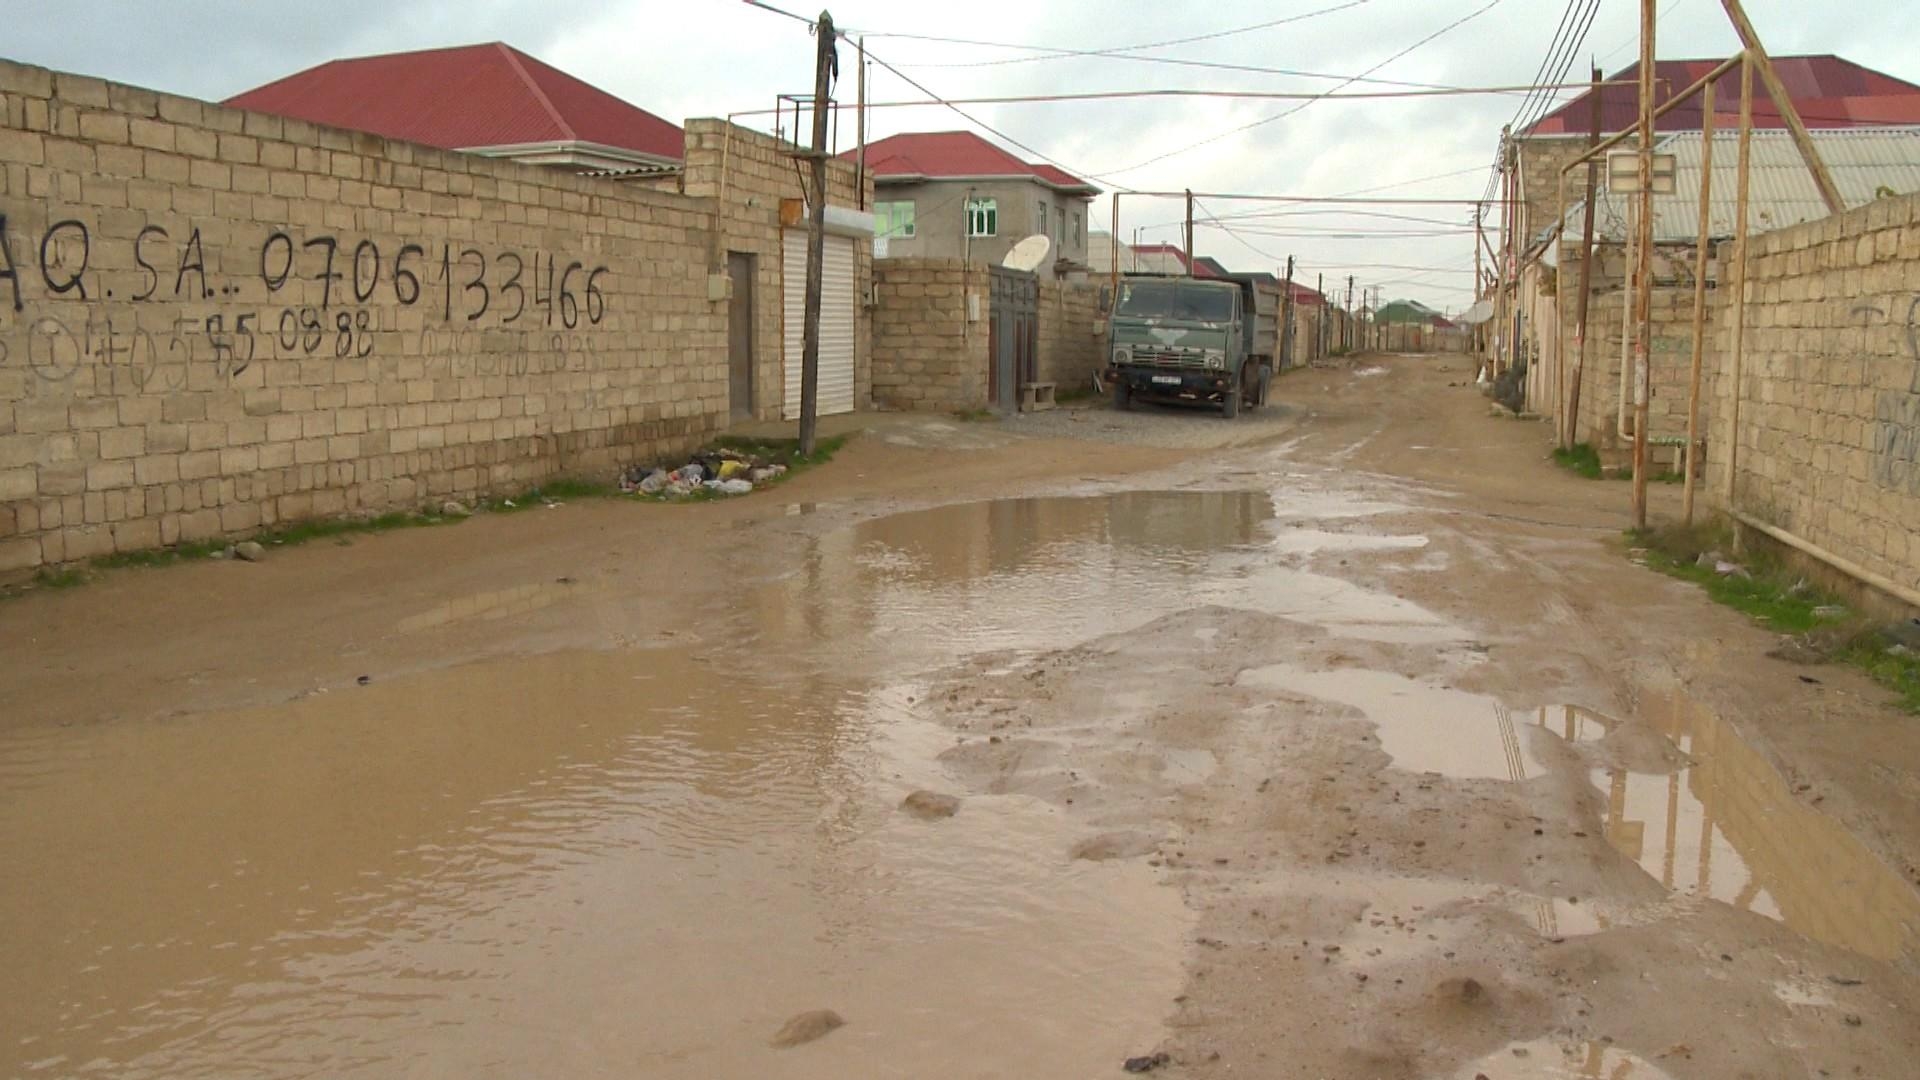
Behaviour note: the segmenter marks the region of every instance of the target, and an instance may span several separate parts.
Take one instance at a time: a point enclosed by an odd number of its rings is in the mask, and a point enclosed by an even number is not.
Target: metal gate
[[[1016,411],[1021,399],[1021,384],[1037,381],[1038,280],[1034,273],[998,267],[989,267],[989,325],[988,344],[989,362],[988,397],[993,407],[1005,411]]]

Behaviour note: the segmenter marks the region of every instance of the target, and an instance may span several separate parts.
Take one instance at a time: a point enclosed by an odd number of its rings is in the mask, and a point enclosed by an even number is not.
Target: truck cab
[[[1112,351],[1108,371],[1116,409],[1128,409],[1135,397],[1218,406],[1226,417],[1233,419],[1244,405],[1260,405],[1272,370],[1250,361],[1251,315],[1241,284],[1231,281],[1170,277],[1129,276],[1120,282],[1108,315],[1108,340]]]

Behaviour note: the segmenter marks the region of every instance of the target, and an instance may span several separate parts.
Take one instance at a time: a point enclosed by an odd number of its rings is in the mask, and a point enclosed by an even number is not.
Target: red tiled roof
[[[1774,66],[1808,128],[1841,128],[1853,126],[1920,123],[1920,87],[1833,55],[1774,57]],[[1637,62],[1610,77],[1610,81],[1629,83],[1600,88],[1602,132],[1611,133],[1625,130],[1637,124]],[[1657,106],[1710,72],[1721,61],[1717,59],[1656,61]],[[1591,130],[1591,91],[1542,118],[1526,133],[1532,135],[1583,134]],[[1740,79],[1737,67],[1715,82],[1716,128],[1730,129],[1737,123]],[[1656,121],[1657,131],[1699,131],[1704,125],[1698,96]],[[1763,86],[1756,78],[1752,120],[1756,128],[1783,128],[1785,124]]]
[[[1296,282],[1292,284],[1293,299],[1296,304],[1306,306],[1319,306],[1325,302],[1324,296],[1313,289]]]
[[[867,168],[877,179],[916,177],[931,178],[1030,177],[1055,188],[1097,191],[1093,186],[1052,165],[1027,163],[970,131],[947,131],[899,134],[868,144],[866,151]],[[848,151],[839,156],[844,160],[853,160],[858,151]]]
[[[545,142],[587,141],[676,161],[683,157],[684,137],[679,127],[504,44],[494,43],[331,61],[228,98],[227,105],[449,149],[462,149]]]

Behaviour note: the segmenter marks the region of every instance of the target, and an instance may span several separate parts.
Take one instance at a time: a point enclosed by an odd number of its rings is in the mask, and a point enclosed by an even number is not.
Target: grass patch
[[[953,411],[952,416],[962,422],[986,422],[995,419],[995,414],[992,410],[985,408],[973,408],[975,409],[957,410]]]
[[[35,585],[44,588],[69,588],[84,584],[90,580],[90,576],[84,569],[76,567],[67,567],[58,569],[41,569],[36,572],[33,579]]]
[[[1597,450],[1588,443],[1577,443],[1570,447],[1554,448],[1552,455],[1554,461],[1562,467],[1583,477],[1590,479],[1602,479],[1604,472]]]
[[[1703,554],[1720,557],[1732,547],[1733,533],[1722,523],[1628,533],[1629,542],[1646,548],[1645,565],[1668,575],[1697,584],[1715,601],[1739,611],[1771,630],[1797,637],[1801,645],[1827,660],[1855,666],[1897,695],[1904,710],[1920,715],[1920,657],[1900,646],[1827,593],[1813,586],[1771,557],[1752,557],[1743,564],[1744,574],[1720,574],[1715,566],[1701,564]]]
[[[1063,389],[1056,389],[1054,400],[1058,404],[1069,404],[1095,397],[1096,393],[1091,386],[1082,386],[1077,388]]]

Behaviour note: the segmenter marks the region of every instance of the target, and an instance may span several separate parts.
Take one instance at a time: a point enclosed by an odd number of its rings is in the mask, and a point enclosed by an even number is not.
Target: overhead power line
[[[1121,168],[1107,171],[1114,174],[1129,172],[1190,151],[1293,115],[1314,103],[1309,99],[1292,108]],[[1443,27],[1329,90],[1328,95],[1364,77],[1369,76],[1456,28],[1476,18],[1500,4],[1504,0],[1490,0],[1485,5]]]
[[[909,65],[919,67],[980,67],[1039,62],[1048,60],[1077,58],[1156,59],[1130,56],[1126,54],[1152,49],[1165,48],[1234,36],[1310,19],[1364,5],[1372,0],[1348,0],[1332,7],[1219,31],[1187,37],[1099,49],[1085,49],[989,41],[913,33],[874,32],[867,36],[973,46],[1036,51],[1045,55],[981,61]]]

